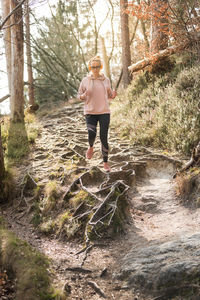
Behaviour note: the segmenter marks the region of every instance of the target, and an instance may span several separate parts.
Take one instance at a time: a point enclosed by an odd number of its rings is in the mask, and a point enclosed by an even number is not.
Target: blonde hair
[[[100,63],[100,66],[104,65],[102,63],[101,57],[98,55],[90,59],[89,64],[90,67],[93,61],[94,62],[95,61]]]

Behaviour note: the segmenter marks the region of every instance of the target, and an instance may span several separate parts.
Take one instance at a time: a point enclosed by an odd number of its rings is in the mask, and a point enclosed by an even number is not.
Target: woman
[[[110,167],[108,163],[108,149],[109,151],[108,142],[108,132],[110,120],[110,114],[109,103],[108,99],[112,99],[116,97],[116,91],[112,91],[110,84],[110,80],[101,73],[100,72],[103,66],[100,57],[96,56],[90,60],[89,65],[90,74],[82,80],[79,89],[78,94],[78,98],[84,101],[84,115],[86,116],[86,120],[88,133],[89,148],[87,149],[86,156],[87,159],[91,159],[93,155],[93,147],[96,137],[97,127],[98,121],[100,126],[100,136],[102,152],[104,170],[108,172],[110,171]]]

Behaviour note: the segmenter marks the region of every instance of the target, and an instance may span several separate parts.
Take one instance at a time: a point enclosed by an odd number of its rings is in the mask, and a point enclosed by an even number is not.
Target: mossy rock
[[[36,250],[32,248],[25,242],[19,239],[10,231],[6,229],[5,221],[0,217],[0,246],[1,254],[0,259],[1,265],[9,271],[16,279],[16,296],[15,300],[54,300],[62,298],[57,294],[55,294],[54,289],[51,283],[49,271],[48,270],[49,266],[49,262],[47,258]]]

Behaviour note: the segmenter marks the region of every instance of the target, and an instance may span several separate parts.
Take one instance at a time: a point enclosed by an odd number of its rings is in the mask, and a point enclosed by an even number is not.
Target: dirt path
[[[112,168],[111,176],[120,177],[121,171],[132,168],[135,172],[134,179],[130,185],[129,196],[131,207],[131,216],[126,235],[122,235],[113,240],[103,240],[99,246],[94,248],[89,252],[82,269],[81,268],[86,253],[77,254],[82,248],[82,243],[64,240],[60,241],[54,237],[47,237],[35,231],[34,226],[30,224],[31,211],[27,213],[27,207],[21,206],[15,210],[11,207],[7,207],[4,212],[10,224],[11,228],[16,234],[47,255],[52,261],[52,267],[55,277],[55,284],[59,286],[65,286],[71,289],[70,299],[85,299],[94,300],[104,297],[96,292],[89,282],[95,282],[105,294],[108,299],[126,300],[137,299],[151,299],[151,297],[143,296],[133,290],[129,290],[125,282],[117,280],[113,275],[119,269],[121,260],[130,250],[132,246],[137,244],[142,248],[146,247],[151,240],[166,241],[186,233],[195,233],[199,231],[200,210],[192,211],[180,205],[174,191],[174,184],[171,178],[175,170],[176,162],[159,155],[152,154],[144,148],[132,147],[126,141],[120,142],[111,129],[110,143],[111,149],[110,160]],[[79,171],[88,170],[93,166],[102,167],[99,139],[96,141],[94,158],[90,161],[85,161],[85,151],[87,147],[87,138],[84,119],[82,115],[82,106],[78,104],[72,107],[66,106],[41,120],[41,133],[36,142],[36,147],[30,158],[29,162],[20,167],[21,177],[28,171],[33,178],[37,178],[37,182],[42,188],[50,180],[54,179],[59,182],[63,193],[69,185],[68,179],[73,169],[73,158],[74,152],[79,158]],[[69,165],[68,157],[72,157]],[[76,174],[79,174],[76,167]],[[76,267],[80,269],[71,269]]]
[[[134,205],[141,210],[143,210],[143,218],[136,218],[134,223],[136,227],[140,229],[144,238],[148,240],[159,240],[172,238],[187,234],[199,232],[200,219],[199,221],[200,209],[192,210],[181,205],[179,199],[176,198],[174,183],[171,178],[171,174],[173,174],[173,170],[167,170],[167,174],[164,169],[159,172],[159,166],[149,167],[148,174],[149,172],[150,177],[147,181],[137,186],[138,194],[133,200]]]

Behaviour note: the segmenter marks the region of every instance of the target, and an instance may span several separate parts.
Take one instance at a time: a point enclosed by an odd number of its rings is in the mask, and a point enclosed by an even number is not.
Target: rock
[[[121,269],[115,277],[119,279],[125,279],[130,287],[140,288],[150,293],[158,294],[167,289],[173,290],[174,296],[180,293],[180,287],[192,286],[192,284],[198,284],[200,269],[200,233],[163,243],[152,242],[146,247],[142,249],[141,248],[133,247],[128,254],[124,257]]]

